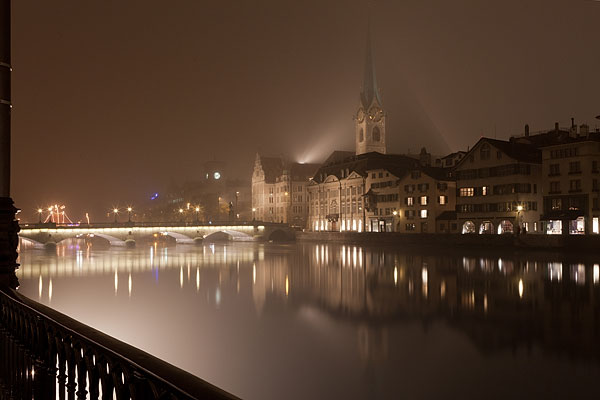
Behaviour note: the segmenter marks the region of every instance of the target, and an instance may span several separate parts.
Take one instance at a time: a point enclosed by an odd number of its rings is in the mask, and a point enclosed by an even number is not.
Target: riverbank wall
[[[422,247],[449,248],[478,248],[521,249],[544,250],[568,252],[597,252],[600,256],[600,235],[539,235],[535,234],[519,235],[487,235],[465,234],[412,234],[389,232],[297,232],[295,240],[306,242],[325,242],[368,245],[392,245]]]

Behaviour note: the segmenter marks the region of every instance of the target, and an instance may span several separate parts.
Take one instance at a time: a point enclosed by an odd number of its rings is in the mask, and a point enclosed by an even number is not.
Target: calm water
[[[546,254],[512,255],[406,252],[391,248],[304,244],[281,245],[255,244],[184,246],[139,245],[136,249],[88,247],[84,242],[70,242],[52,251],[25,249],[21,250],[20,291],[28,296],[178,366],[245,399],[355,399],[598,398],[600,394],[600,258],[579,259]]]

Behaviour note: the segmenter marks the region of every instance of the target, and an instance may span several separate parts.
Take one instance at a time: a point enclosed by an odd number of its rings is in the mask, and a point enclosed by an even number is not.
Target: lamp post
[[[38,208],[38,211],[39,221],[40,225],[42,221],[42,216],[43,210],[40,208]]]
[[[199,216],[200,208],[198,205],[195,209],[196,215],[196,222],[199,223]]]
[[[239,219],[238,199],[239,197],[240,191],[236,191],[235,194],[235,207],[236,219]]]
[[[253,222],[256,218],[255,217],[256,208],[253,207],[252,209],[253,217]]]
[[[521,229],[521,224],[520,220],[521,218],[520,214],[523,209],[523,206],[519,204],[517,207],[517,224],[518,228],[517,232],[520,233]]]
[[[393,210],[392,215],[393,213],[393,225],[392,227],[393,231],[397,231],[396,226],[396,219],[398,215],[398,211],[397,210]]]
[[[131,220],[132,208],[130,205],[128,208],[127,206],[128,216],[128,222],[131,223]]]
[[[114,222],[116,223],[118,222],[117,218],[119,210],[117,209],[119,208],[115,208],[113,209],[114,217]]]
[[[183,212],[184,212],[183,208],[180,208],[179,210],[180,218],[180,222],[183,222]]]

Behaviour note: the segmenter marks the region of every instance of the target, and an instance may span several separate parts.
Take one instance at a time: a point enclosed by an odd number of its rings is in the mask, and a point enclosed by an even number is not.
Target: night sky
[[[170,183],[198,179],[201,162],[212,160],[228,161],[232,175],[249,180],[256,152],[310,162],[322,161],[334,149],[354,150],[353,116],[357,108],[363,73],[368,9],[366,0],[247,1],[143,0],[66,1],[13,0],[13,170],[12,195],[25,220],[37,220],[35,209],[55,203],[66,204],[68,213],[77,221],[88,210],[92,220],[106,221],[105,213],[115,205],[142,204],[152,192],[164,190]],[[553,128],[555,122],[568,127],[571,117],[595,127],[600,109],[600,74],[600,2],[581,0],[460,1],[437,0],[377,0],[371,8],[373,46],[379,84],[386,110],[388,153],[417,152],[424,145],[436,154],[465,149],[483,135],[501,138],[520,133],[527,122],[533,131]]]

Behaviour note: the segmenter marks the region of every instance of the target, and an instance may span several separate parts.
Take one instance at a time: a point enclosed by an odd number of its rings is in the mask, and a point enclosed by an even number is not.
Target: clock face
[[[381,108],[374,106],[369,109],[369,118],[372,120],[377,121],[381,120],[381,119],[383,115],[383,111]]]
[[[365,113],[363,109],[361,108],[360,108],[357,114],[357,120],[359,123],[363,122],[365,117]]]
[[[213,175],[215,180],[219,180],[221,178],[221,174],[218,172],[214,172],[214,174]]]

